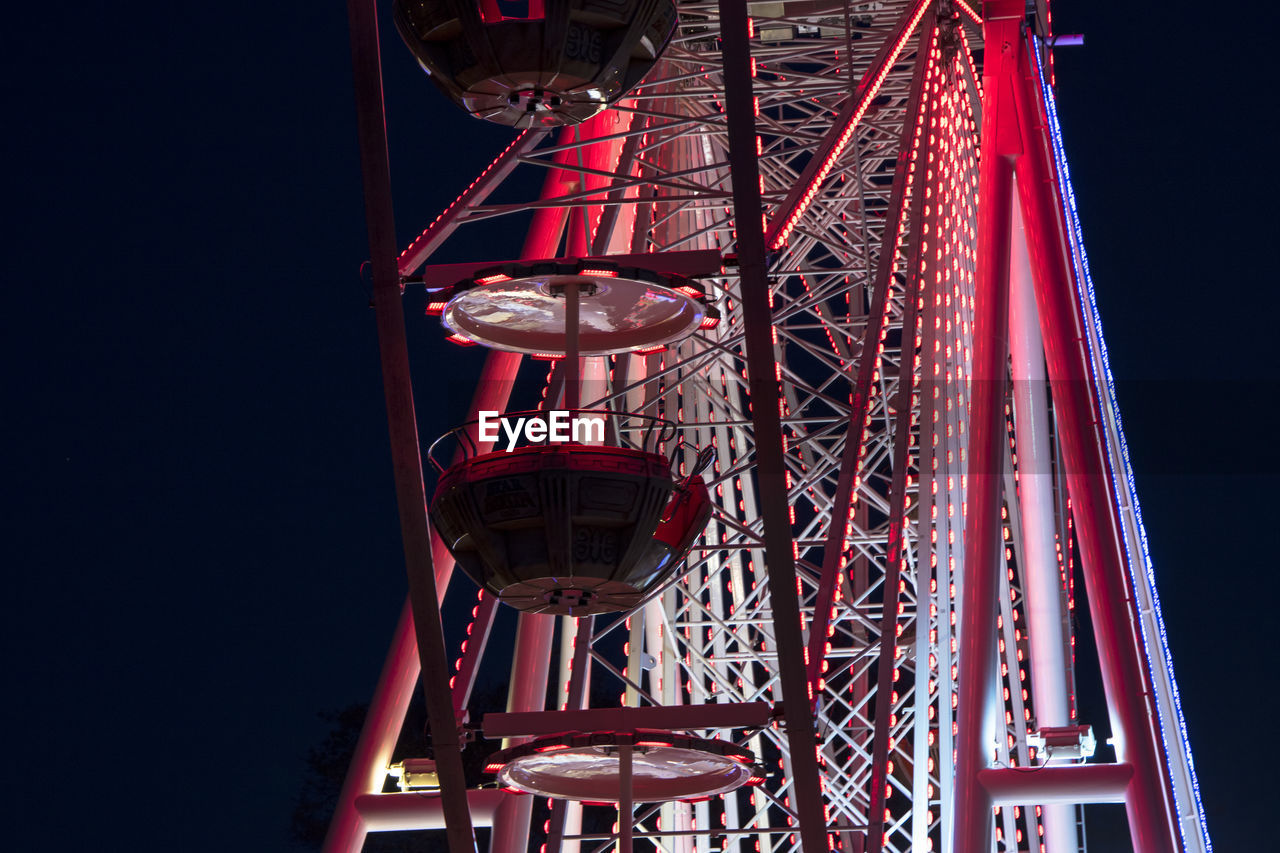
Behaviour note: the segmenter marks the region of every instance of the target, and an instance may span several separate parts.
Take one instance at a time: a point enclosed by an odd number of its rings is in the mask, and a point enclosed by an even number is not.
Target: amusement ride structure
[[[359,851],[368,832],[442,829],[452,853],[474,850],[479,828],[495,853],[619,851],[1079,851],[1087,848],[1082,805],[1123,802],[1135,851],[1210,850],[1054,109],[1051,20],[1047,0],[780,0],[395,0],[396,28],[433,83],[475,118],[512,126],[513,141],[407,249],[395,246],[375,0],[349,0],[377,321],[410,589],[406,606],[326,842],[327,851]],[[401,295],[422,288],[430,324],[485,362],[471,412],[424,454],[413,406]],[[459,229],[484,229],[533,212],[521,256],[433,266],[430,256]],[[1075,610],[1085,599],[1104,690],[1114,758],[1077,712]],[[391,761],[418,678],[427,706],[432,754]],[[462,648],[446,648],[439,607],[449,583],[478,586]],[[470,711],[480,667],[511,672],[505,714]],[[505,411],[519,371],[547,373],[541,409]],[[463,771],[463,742],[488,749],[483,779]],[[519,172],[539,174],[539,197],[507,201]],[[519,611],[514,640],[492,630],[500,607]]]

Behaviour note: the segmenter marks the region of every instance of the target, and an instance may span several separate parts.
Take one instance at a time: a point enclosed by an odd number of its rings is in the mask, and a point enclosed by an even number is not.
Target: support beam
[[[768,570],[768,583],[791,766],[793,799],[802,851],[812,853],[827,851],[826,815],[820,786],[815,725],[805,667],[793,540],[788,508],[779,407],[780,398],[772,340],[772,320],[766,264],[759,166],[757,158],[747,7],[741,0],[719,0],[724,68],[725,101],[739,263],[746,361],[756,446],[756,470]]]
[[[1071,665],[1064,626],[1067,620],[1061,572],[1055,547],[1055,503],[1044,354],[1025,233],[1019,206],[1015,204],[1010,266],[1010,340],[1015,434],[1018,464],[1017,494],[1022,547],[1019,557],[1026,611],[1030,677],[1035,700],[1036,722],[1040,728],[1071,724],[1067,674]],[[1079,846],[1076,811],[1070,804],[1033,803],[1042,806],[1045,853],[1075,853]]]
[[[421,671],[413,646],[414,624],[412,617],[401,619],[350,768],[325,843],[325,853],[360,851],[367,829],[354,806],[357,795],[380,792],[394,745],[406,714],[414,684]],[[469,411],[505,409],[522,359],[521,354],[489,351]],[[555,257],[566,219],[564,209],[542,208],[535,212],[521,255],[524,260]],[[455,563],[439,537],[431,537],[437,601],[442,600]],[[552,169],[546,177],[540,197],[551,198],[563,192],[564,173]],[[517,798],[503,808],[503,815],[515,819],[530,807],[531,800]],[[471,428],[473,445],[487,450]],[[477,647],[474,655],[478,662],[483,650]],[[505,819],[498,819],[499,826],[506,825]]]
[[[581,260],[597,260],[622,266],[637,266],[666,273],[673,273],[689,277],[709,277],[723,274],[723,261],[719,250],[701,249],[632,254],[601,254],[582,257],[536,258],[525,252],[516,263],[537,263],[542,262],[571,263]],[[419,282],[430,289],[448,287],[463,279],[474,277],[482,269],[509,262],[504,259],[489,259],[488,260],[426,266],[412,281]]]
[[[619,778],[620,798],[618,804],[619,839],[617,849],[619,853],[633,853],[633,830],[634,806],[632,789],[633,781],[633,750],[630,736],[619,739]]]
[[[974,303],[974,353],[972,370],[966,527],[960,593],[957,659],[958,689],[953,850],[957,853],[989,853],[992,842],[992,810],[977,775],[992,762],[1000,710],[997,699],[996,623],[1002,554],[1001,507],[1005,432],[1004,408],[1007,385],[1008,329],[1008,290],[1014,160],[1019,150],[1012,88],[1019,44],[1020,2],[990,3],[986,25],[986,59],[979,185],[977,263]]]
[[[485,590],[479,601],[475,615],[458,671],[452,682],[452,697],[455,713],[460,720],[469,702],[478,673],[481,659],[494,623],[498,602],[497,597]]]
[[[991,768],[979,772],[978,781],[989,798],[991,807],[1016,806],[1030,806],[1040,804],[1120,803],[1125,801],[1128,787],[1134,775],[1134,768],[1127,764],[1096,764],[1031,768]]]
[[[934,20],[929,15],[917,53],[915,68],[899,145],[888,209],[867,319],[862,338],[852,404],[847,423],[831,517],[823,550],[823,559],[813,614],[809,627],[807,676],[815,696],[826,656],[825,651],[832,607],[841,569],[847,530],[853,511],[854,484],[859,472],[862,450],[868,428],[866,422],[872,398],[873,381],[879,361],[877,353],[886,324],[886,306],[898,258],[898,247],[906,198],[907,178],[912,171],[912,151],[921,118],[926,73],[929,63],[927,47]]]
[[[522,612],[518,618],[516,639],[507,707],[509,712],[529,712],[544,710],[556,617]],[[525,853],[530,827],[534,798],[524,797],[513,800],[496,816],[490,845],[491,853]],[[567,208],[544,207],[536,210],[521,255],[525,259],[554,257],[561,242],[568,217]],[[540,195],[543,200],[554,198],[563,192],[565,183],[575,179],[567,170],[549,170]],[[565,145],[574,141],[573,127],[561,130],[560,142]],[[555,155],[557,162],[568,163],[572,148]],[[549,397],[546,405],[554,404]]]
[[[491,713],[484,716],[482,726],[486,738],[526,737],[570,731],[630,731],[647,728],[678,730],[745,728],[758,728],[766,726],[772,721],[772,709],[767,702],[694,705],[626,707],[522,713]]]
[[[507,706],[510,712],[525,712],[544,708],[548,681],[555,617],[543,614],[519,613]],[[512,800],[495,819],[490,848],[493,853],[526,853],[534,802],[534,797],[519,797]],[[514,742],[503,742],[503,748],[508,748]]]
[[[565,706],[566,711],[581,711],[589,688],[591,642],[595,618],[594,614],[576,619],[563,617],[561,633],[561,659],[570,661]],[[547,832],[546,850],[550,853],[559,853],[563,848],[563,838],[568,827],[572,835],[581,829],[581,804],[557,799],[552,805],[551,814]],[[566,656],[564,646],[568,641],[568,625],[572,622],[577,622],[572,644],[571,656]],[[529,719],[530,714],[503,714],[509,720],[514,718],[517,729],[520,718]],[[561,719],[565,711],[550,713],[557,719]],[[548,713],[536,715],[542,719],[548,719]],[[571,853],[578,848],[575,844],[570,844]],[[571,829],[570,824],[576,824],[577,830]]]
[[[399,793],[361,795],[355,799],[355,807],[369,832],[436,830],[445,829],[444,810],[441,798],[437,794],[422,792],[403,792]],[[474,825],[482,827],[492,826],[498,811],[507,801],[520,798],[500,789],[467,790],[467,800]]]
[[[403,724],[420,669],[414,635],[411,609],[407,599],[398,621],[391,647],[381,673],[356,745],[323,846],[324,853],[350,853],[361,850],[369,827],[354,803],[360,796],[378,793],[383,789],[395,744]]]
[[[1071,724],[1066,674],[1069,663],[1064,641],[1061,573],[1055,548],[1054,491],[1043,346],[1021,211],[1015,206],[1010,277],[1010,341],[1018,473],[1018,495],[1022,550],[1019,556],[1026,603],[1031,676],[1038,726],[1063,726]]]
[[[524,131],[469,185],[465,191],[402,252],[397,261],[400,275],[409,275],[426,261],[430,256],[458,227],[460,214],[472,206],[482,204],[494,189],[501,184],[520,162],[520,158],[532,151],[546,137],[546,131],[541,129],[529,129]]]
[[[1140,627],[1133,599],[1110,469],[1102,455],[1105,445],[1097,390],[1070,258],[1047,126],[1036,73],[1024,51],[1015,88],[1026,154],[1018,162],[1018,187],[1036,286],[1036,297],[1063,453],[1063,461],[1081,555],[1082,566],[1112,728],[1117,761],[1130,764],[1135,771],[1125,804],[1135,850],[1156,853],[1178,849],[1173,802],[1149,674],[1139,646]]]
[[[909,210],[911,245],[906,266],[907,273],[903,296],[903,308],[897,396],[892,405],[895,411],[893,430],[894,442],[888,525],[877,658],[867,836],[864,843],[869,853],[880,853],[885,843],[885,805],[889,795],[888,766],[896,661],[901,571],[906,558],[907,471],[910,464],[912,440],[913,400],[916,387],[916,338],[927,237],[924,225],[927,180],[913,179]],[[922,30],[918,50],[923,71],[922,86],[927,86],[931,79],[929,54],[933,39],[933,16],[927,16],[927,27]],[[921,108],[921,136],[930,127],[931,109],[926,105]],[[925,144],[915,161],[922,164],[930,162],[931,145]],[[931,218],[933,241],[938,240],[937,214],[936,210]],[[904,153],[917,150],[920,139],[914,137]],[[896,256],[896,245],[890,249]]]
[[[471,853],[476,847],[467,804],[459,734],[449,695],[448,672],[431,551],[431,536],[426,514],[425,494],[400,290],[383,100],[376,4],[371,0],[348,0],[362,169],[373,276],[374,303],[400,523],[414,624],[433,749],[441,783],[441,793],[450,853]]]

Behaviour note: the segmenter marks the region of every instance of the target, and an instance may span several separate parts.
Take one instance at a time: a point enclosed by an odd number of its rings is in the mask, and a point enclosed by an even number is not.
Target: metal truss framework
[[[523,132],[383,274],[378,306],[385,369],[399,276],[411,276],[454,231],[534,210],[524,258],[716,249],[739,260],[707,283],[725,321],[662,353],[582,360],[582,403],[676,420],[681,440],[666,447],[684,471],[700,446],[718,451],[710,482],[718,510],[685,570],[631,614],[579,619],[521,614],[514,651],[488,643],[496,602],[481,594],[462,652],[450,669],[423,622],[449,585],[453,561],[441,545],[408,535],[423,495],[415,432],[395,433],[391,386],[408,372],[387,374],[398,474],[417,464],[417,488],[400,489],[414,602],[404,615],[325,849],[358,850],[367,831],[448,826],[455,853],[469,840],[446,798],[384,793],[387,764],[418,672],[412,628],[416,622],[427,676],[463,715],[480,664],[513,666],[508,711],[541,711],[554,673],[560,709],[583,708],[591,680],[609,679],[628,708],[767,702],[780,709],[771,725],[734,734],[768,765],[768,783],[707,801],[637,808],[629,843],[667,851],[972,851],[1081,849],[1078,803],[1126,801],[1137,850],[1209,850],[1147,563],[1128,468],[1108,376],[1072,207],[1049,91],[1038,69],[1045,49],[1023,27],[1023,3],[985,3],[986,21],[960,0],[794,0],[746,4],[750,22],[729,2],[679,2],[680,29],[657,69],[616,108],[559,133]],[[1117,746],[1116,764],[1079,766],[1038,753],[1028,739],[1037,729],[1075,724],[1072,622],[1078,552],[1092,610]],[[526,850],[533,826],[547,820],[548,849],[604,851],[618,836],[582,832],[582,806],[471,790],[466,812],[501,852]],[[474,409],[502,409],[521,359],[491,352]],[[544,172],[541,197],[516,203],[490,201],[492,191],[517,169]],[[439,738],[438,708],[431,720],[438,760],[458,751],[457,738]],[[358,79],[375,46],[353,36]],[[565,387],[558,363],[547,376],[550,403]],[[371,25],[356,20],[373,3],[352,0],[354,34]],[[758,169],[758,202],[741,184]],[[766,522],[771,510],[786,514],[782,531]]]

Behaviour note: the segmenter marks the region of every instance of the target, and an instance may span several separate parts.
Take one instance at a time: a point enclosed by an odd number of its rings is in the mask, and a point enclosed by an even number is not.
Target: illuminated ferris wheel
[[[374,0],[350,0],[377,317],[411,593],[325,847],[359,851],[368,832],[441,828],[453,853],[475,849],[478,827],[495,853],[619,851],[1082,851],[1084,804],[1124,802],[1135,849],[1210,851],[1054,112],[1048,3],[945,0],[690,2],[667,0],[396,0],[399,35],[443,92],[477,118],[512,126],[515,139],[408,248],[394,246]],[[400,295],[406,287],[425,288],[429,317],[454,344],[489,350],[471,411],[456,413],[457,429],[424,454],[413,409]],[[1076,579],[1083,582],[1116,756],[1096,755],[1092,721],[1078,718],[1074,680]],[[459,229],[486,229],[533,210],[522,255],[435,266],[430,256]],[[391,762],[421,662],[434,754]],[[449,583],[478,587],[465,643],[446,649],[438,606]],[[506,714],[468,713],[480,667],[511,670]],[[547,376],[538,411],[508,412],[510,390],[521,370]],[[519,171],[542,174],[541,195],[513,203],[495,191]],[[462,741],[489,749],[483,779],[463,772]],[[519,611],[514,643],[491,630],[500,607]]]

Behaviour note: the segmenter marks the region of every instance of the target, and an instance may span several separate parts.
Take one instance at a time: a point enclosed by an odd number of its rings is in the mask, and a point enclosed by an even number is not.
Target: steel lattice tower
[[[412,589],[325,849],[358,850],[367,831],[448,827],[454,853],[474,826],[491,826],[491,850],[525,851],[533,824],[549,823],[547,850],[605,850],[614,840],[582,837],[582,806],[449,785],[450,718],[436,706],[431,719],[443,794],[383,793],[390,755],[423,659],[427,694],[463,713],[479,666],[511,667],[510,712],[542,711],[551,684],[562,708],[583,708],[589,680],[610,679],[626,707],[666,709],[673,728],[722,733],[747,745],[770,771],[765,784],[701,802],[634,807],[634,829],[615,843],[671,851],[1080,851],[1080,804],[1125,802],[1135,849],[1210,851],[1054,110],[1047,3],[946,0],[679,2],[680,28],[658,67],[616,107],[568,129],[523,131],[406,250],[393,247],[373,0],[350,2],[380,338]],[[718,251],[728,263],[705,283],[724,321],[662,352],[582,359],[581,403],[676,420],[687,446],[717,448],[710,483],[717,511],[682,573],[632,613],[579,618],[521,614],[514,650],[488,641],[497,603],[480,595],[464,651],[443,649],[436,606],[451,579],[452,557],[429,537],[400,306],[401,287],[458,228],[481,229],[533,207],[524,259]],[[1052,732],[1080,726],[1074,697],[1076,577],[1084,579],[1114,737],[1116,762],[1054,757]],[[501,409],[518,370],[545,370],[547,364],[491,351],[474,409]],[[489,200],[517,169],[544,174],[541,197],[514,204]],[[768,724],[722,729],[703,708],[767,703]],[[565,372],[557,361],[547,380],[550,399],[563,392]]]

